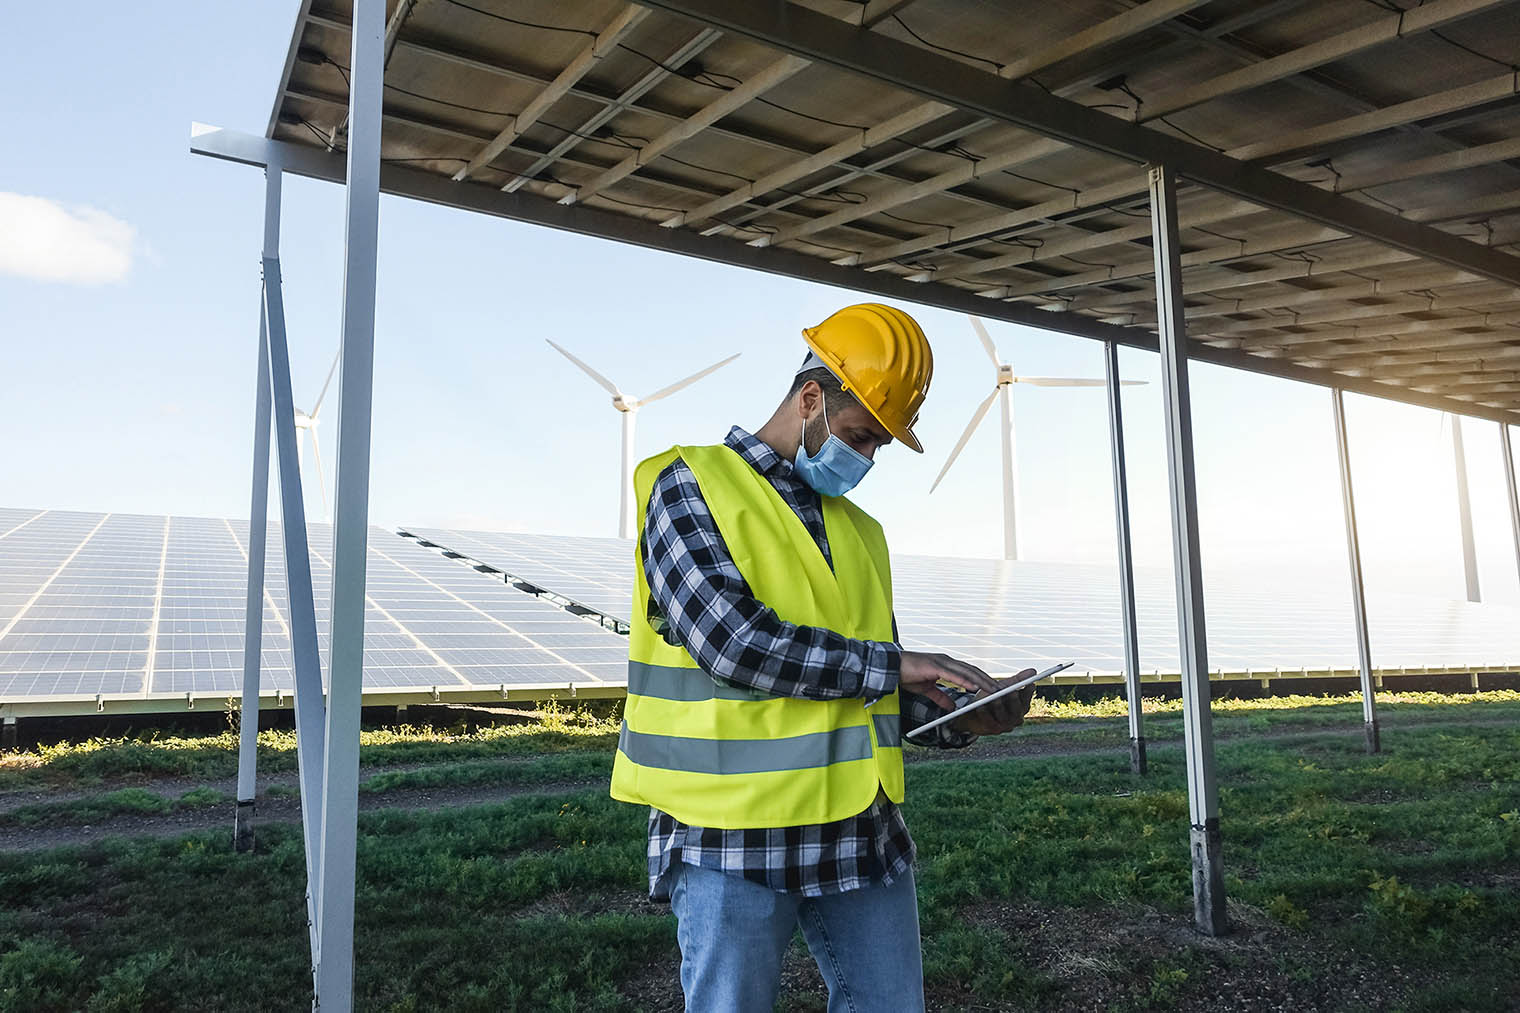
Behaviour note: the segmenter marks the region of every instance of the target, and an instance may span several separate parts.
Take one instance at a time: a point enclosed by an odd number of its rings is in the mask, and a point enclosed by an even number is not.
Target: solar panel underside
[[[1110,566],[897,555],[894,560],[896,612],[903,645],[911,649],[941,651],[963,657],[998,675],[1069,659],[1077,663],[1068,678],[1123,671],[1117,572]],[[1349,586],[1316,579],[1293,585],[1268,585],[1212,572],[1204,580],[1210,670],[1295,673],[1354,670],[1357,664]],[[1369,622],[1374,668],[1379,671],[1520,667],[1520,609],[1384,593],[1369,588]],[[631,542],[615,539],[407,528],[426,540],[513,574],[625,622],[631,611]],[[1174,583],[1167,570],[1139,570],[1135,574],[1141,672],[1175,676],[1179,669]]]
[[[234,693],[241,687],[247,554],[247,524],[217,519],[0,509],[0,703],[21,697],[140,698],[164,694]],[[442,689],[596,685],[624,680],[626,641],[602,627],[390,532],[372,527],[367,570],[365,692]],[[272,527],[267,541],[261,685],[265,691],[293,689],[289,607],[279,529]],[[326,671],[331,528],[312,524],[309,539],[319,641]]]

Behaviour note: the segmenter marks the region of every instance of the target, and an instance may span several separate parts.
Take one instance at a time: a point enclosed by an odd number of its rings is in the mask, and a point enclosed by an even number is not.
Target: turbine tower
[[[1013,385],[1018,383],[1044,387],[1104,387],[1107,381],[1097,378],[1030,377],[1016,375],[1012,366],[999,358],[996,347],[980,318],[970,317],[970,321],[995,368],[995,387],[974,412],[970,421],[930,489],[931,494],[957,458],[988,411],[994,399],[1000,399],[1001,415],[1004,522],[1004,558],[1010,560],[1018,559],[1017,536],[1017,490],[1016,447],[1012,398]],[[1121,381],[1122,385],[1140,385],[1146,381]]]
[[[323,509],[323,517],[326,522],[331,523],[331,513],[325,487],[325,479],[317,432],[319,411],[337,368],[341,354],[341,348],[335,357],[310,413],[296,409],[294,413],[294,424],[297,431],[297,444],[298,470],[302,463],[302,449],[301,432],[308,434],[312,445]]]
[[[634,530],[634,499],[632,493],[632,471],[634,464],[634,437],[636,412],[643,406],[671,395],[703,378],[738,358],[741,353],[737,353],[679,381],[642,398],[635,398],[625,394],[611,381],[555,342],[546,339],[551,346],[575,365],[612,396],[612,404],[622,415],[622,444],[619,513],[619,537],[629,539],[636,537]]]

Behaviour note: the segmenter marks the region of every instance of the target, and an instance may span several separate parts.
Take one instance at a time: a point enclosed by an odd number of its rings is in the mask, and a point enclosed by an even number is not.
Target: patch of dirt
[[[1068,1013],[1160,1007],[1182,1010],[1235,1011],[1242,1013],[1396,1008],[1407,1000],[1416,981],[1393,962],[1340,951],[1282,927],[1256,908],[1230,902],[1231,933],[1215,939],[1196,932],[1190,918],[1148,909],[1049,909],[1027,902],[989,902],[962,912],[969,924],[1003,931],[1020,946],[1022,959],[1057,982],[1053,994],[1040,1002],[1041,1013]],[[932,995],[929,1006],[938,1009],[1014,1010],[1022,1007],[1000,1004],[950,989]]]

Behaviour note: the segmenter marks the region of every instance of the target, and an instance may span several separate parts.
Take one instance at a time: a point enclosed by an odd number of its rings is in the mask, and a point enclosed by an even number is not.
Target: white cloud
[[[135,227],[105,212],[85,206],[66,206],[47,198],[0,191],[0,272],[34,280],[94,284],[122,281],[130,271],[136,242]]]

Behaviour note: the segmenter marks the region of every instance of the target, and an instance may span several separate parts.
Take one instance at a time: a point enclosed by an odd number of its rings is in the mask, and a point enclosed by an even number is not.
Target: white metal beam
[[[1499,426],[1500,430],[1500,447],[1503,460],[1503,470],[1508,501],[1513,543],[1516,559],[1517,573],[1520,573],[1520,489],[1517,489],[1516,470],[1509,425],[1501,422]]]
[[[1124,672],[1129,724],[1131,768],[1135,774],[1145,774],[1148,768],[1139,664],[1138,629],[1134,584],[1127,482],[1127,466],[1124,446],[1122,400],[1117,344],[1105,341],[1105,382],[1107,397],[1113,493],[1114,497],[1123,647],[1125,666]]]
[[[1176,202],[1176,176],[1168,166],[1153,166],[1148,170],[1154,226],[1154,245],[1169,480],[1184,717],[1184,740],[1190,812],[1195,924],[1205,934],[1215,936],[1228,932],[1211,718],[1211,689],[1209,679],[1192,435],[1187,346]]]
[[[1331,394],[1335,437],[1336,437],[1352,594],[1354,627],[1357,644],[1360,682],[1364,714],[1364,742],[1367,753],[1377,753],[1380,749],[1379,729],[1376,715],[1373,671],[1364,592],[1364,588],[1344,404],[1343,391],[1332,387]]]
[[[373,352],[385,32],[385,0],[356,0],[351,38],[350,130],[347,151],[343,305],[330,619],[330,661],[321,818],[321,859],[318,904],[320,957],[316,970],[316,1008],[322,1013],[347,1013],[353,1008],[353,952],[360,724],[364,654]]]
[[[1467,600],[1473,602],[1481,602],[1481,593],[1475,546],[1461,416],[1453,414],[1450,418],[1451,424],[1456,493],[1460,535]]]
[[[256,778],[262,650],[270,448],[271,407],[267,323],[264,301],[261,291],[260,304],[255,402],[255,421],[244,632],[242,694],[240,712],[237,793],[233,844],[240,853],[254,849],[254,821],[256,814]],[[282,174],[277,163],[266,167],[263,257],[278,259]]]

